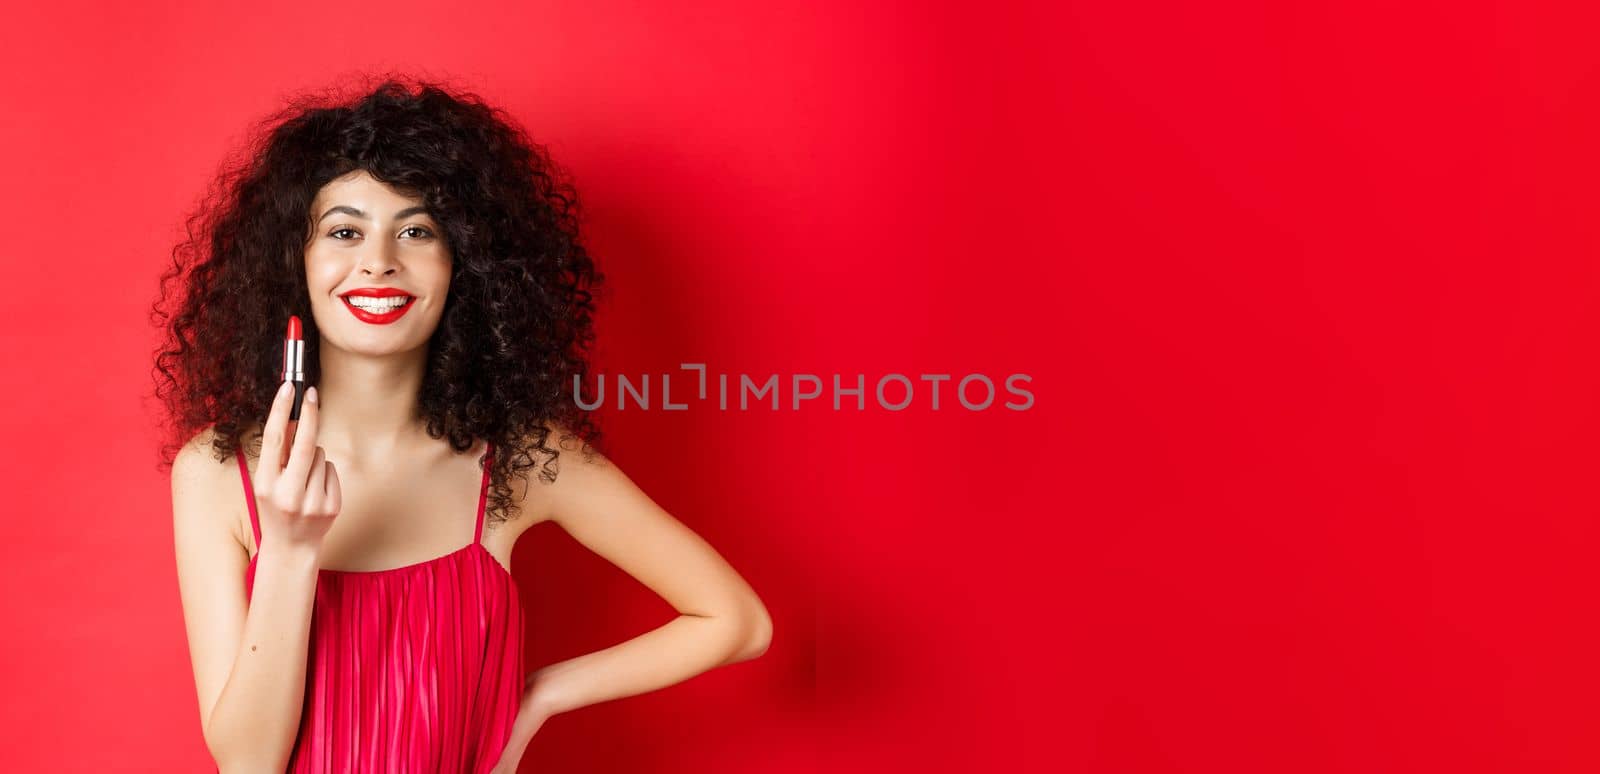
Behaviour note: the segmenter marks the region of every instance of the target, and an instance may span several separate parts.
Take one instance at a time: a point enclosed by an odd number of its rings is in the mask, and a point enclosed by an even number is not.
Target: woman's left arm
[[[544,667],[528,675],[521,707],[503,761],[511,772],[536,731],[549,716],[593,704],[661,689],[716,667],[757,657],[766,651],[773,630],[769,614],[752,588],[711,545],[655,503],[612,462],[594,449],[579,450],[563,446],[556,483],[536,485],[542,507],[571,536],[657,593],[680,613],[666,624],[607,648]]]

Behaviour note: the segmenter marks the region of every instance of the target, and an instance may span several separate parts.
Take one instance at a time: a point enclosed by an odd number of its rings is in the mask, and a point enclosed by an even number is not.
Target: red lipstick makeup
[[[396,288],[367,287],[351,290],[341,296],[346,307],[356,319],[368,324],[381,325],[391,324],[399,320],[413,305],[415,298]]]
[[[304,343],[301,322],[297,316],[290,315],[284,347],[284,363],[282,380],[292,382],[294,395],[289,420],[298,420],[303,398],[307,387],[303,370],[304,354]]]

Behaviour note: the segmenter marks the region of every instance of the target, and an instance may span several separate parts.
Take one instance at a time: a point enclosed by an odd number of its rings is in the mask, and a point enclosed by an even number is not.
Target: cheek
[[[427,285],[431,294],[438,298],[443,298],[448,292],[451,285],[452,273],[452,264],[446,259],[433,265],[432,271]]]
[[[315,252],[307,252],[304,269],[308,288],[313,297],[324,296],[335,287],[340,280],[341,274],[338,267],[334,261],[319,258]]]

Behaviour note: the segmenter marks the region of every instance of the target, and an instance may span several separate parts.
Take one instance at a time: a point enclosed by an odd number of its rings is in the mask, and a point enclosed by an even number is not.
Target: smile
[[[415,298],[408,296],[394,296],[378,297],[347,295],[340,297],[345,306],[357,319],[370,324],[390,324],[400,319],[411,307]]]

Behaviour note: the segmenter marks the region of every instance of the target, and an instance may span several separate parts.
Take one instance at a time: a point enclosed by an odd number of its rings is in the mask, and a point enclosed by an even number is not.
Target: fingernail
[[[286,380],[280,386],[276,394],[281,397],[287,394],[292,387],[292,383]]]
[[[317,393],[315,387],[309,387],[305,396],[307,401],[314,404],[317,403]]]

